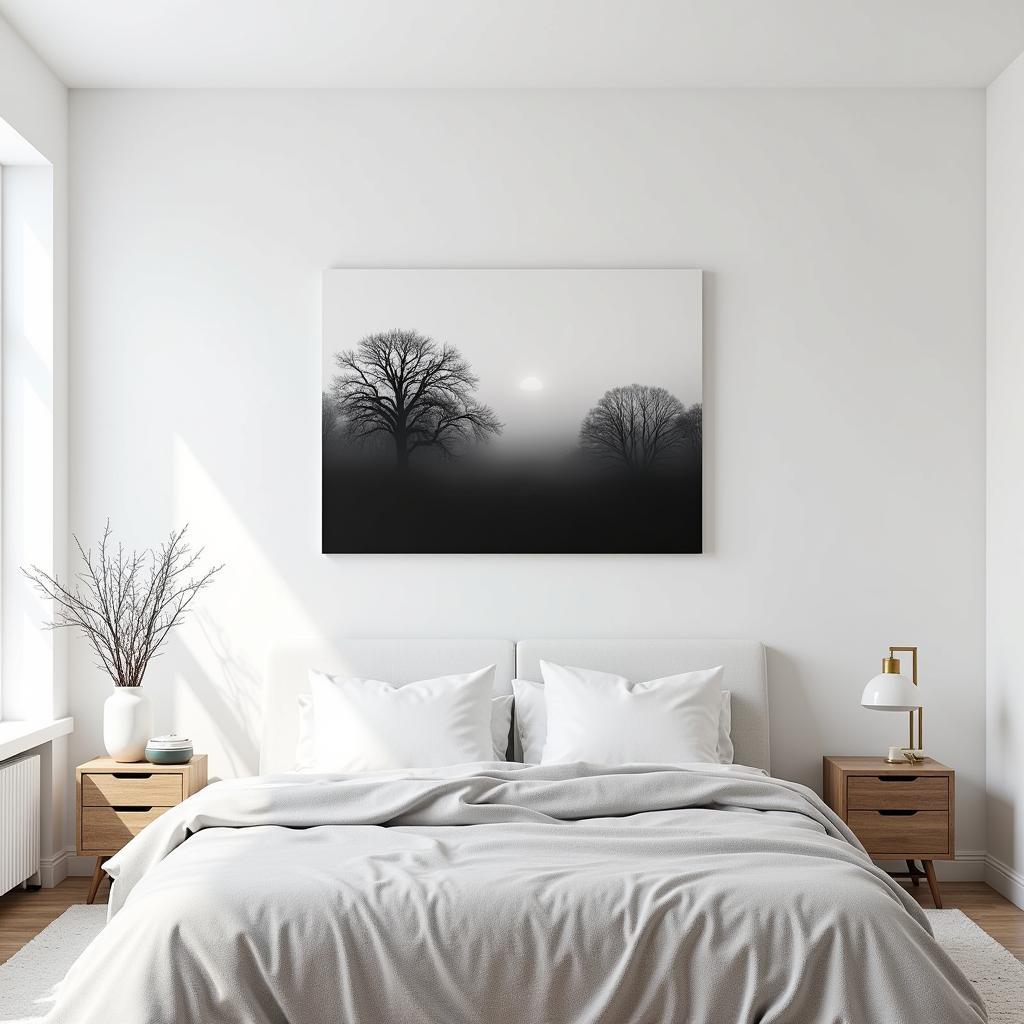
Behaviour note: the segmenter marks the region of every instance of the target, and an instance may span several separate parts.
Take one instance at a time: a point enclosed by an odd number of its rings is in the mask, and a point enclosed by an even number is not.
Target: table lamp
[[[907,760],[914,761],[923,759],[923,710],[918,689],[918,663],[916,647],[897,647],[889,646],[889,656],[882,659],[882,673],[870,679],[863,692],[861,702],[864,707],[876,710],[909,712],[909,746],[900,750]],[[912,654],[912,680],[900,674],[900,660],[894,654],[903,652]],[[917,743],[914,742],[914,715],[917,711]],[[897,763],[902,759],[888,756],[887,761]]]

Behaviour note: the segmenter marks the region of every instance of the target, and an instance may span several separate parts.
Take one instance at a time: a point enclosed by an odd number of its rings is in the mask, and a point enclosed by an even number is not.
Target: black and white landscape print
[[[323,552],[700,552],[702,544],[701,274],[690,270],[329,270],[323,277],[324,335],[322,411],[323,475]]]

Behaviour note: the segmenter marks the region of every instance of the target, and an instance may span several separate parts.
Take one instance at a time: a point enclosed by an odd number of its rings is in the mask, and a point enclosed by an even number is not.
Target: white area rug
[[[960,968],[982,996],[987,1006],[990,1024],[1020,1024],[1024,1019],[1024,965],[959,910],[928,910],[927,913],[938,941]]]
[[[107,907],[78,905],[70,908],[6,963],[0,966],[0,1023],[5,1024],[28,1024],[44,1017],[53,1004],[57,987],[70,966],[104,925]],[[990,1024],[1020,1024],[1024,1016],[1024,965],[957,909],[928,912],[937,938],[982,995],[988,1007]]]
[[[76,905],[71,907],[0,967],[0,1022],[14,1024],[37,1021],[48,1013],[54,1002],[57,987],[72,964],[105,924],[107,909],[105,905]]]

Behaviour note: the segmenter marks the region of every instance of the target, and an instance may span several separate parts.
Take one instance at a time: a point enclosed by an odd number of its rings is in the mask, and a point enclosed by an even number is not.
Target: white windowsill
[[[73,730],[74,722],[70,716],[56,720],[0,721],[0,761],[4,760],[59,737],[70,734]]]

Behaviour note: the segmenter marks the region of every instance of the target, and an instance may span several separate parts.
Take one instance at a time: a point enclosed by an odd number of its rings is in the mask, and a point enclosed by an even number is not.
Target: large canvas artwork
[[[323,275],[322,532],[323,552],[636,552],[685,553],[702,551],[702,367],[701,273],[688,270],[328,270]]]

